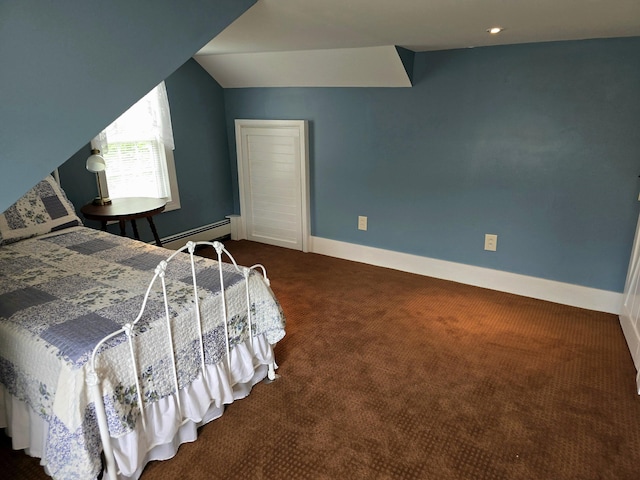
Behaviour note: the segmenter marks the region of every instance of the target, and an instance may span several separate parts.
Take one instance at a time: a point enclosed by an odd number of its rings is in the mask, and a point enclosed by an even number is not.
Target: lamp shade
[[[106,168],[106,164],[104,158],[100,155],[100,151],[96,149],[92,149],[91,154],[87,159],[86,164],[86,168],[89,172],[96,173],[104,171]]]

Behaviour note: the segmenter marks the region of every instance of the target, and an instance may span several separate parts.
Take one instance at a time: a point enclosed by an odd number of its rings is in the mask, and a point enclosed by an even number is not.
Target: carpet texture
[[[487,479],[640,479],[640,399],[635,390],[635,370],[616,316],[561,305],[362,264],[245,241],[227,241],[227,247],[241,265],[264,264],[287,317],[287,335],[276,347],[280,379],[255,386],[250,396],[229,406],[223,417],[202,428],[197,442],[183,445],[173,460],[150,463],[141,479]],[[37,460],[10,450],[7,439],[0,446],[0,468],[12,478],[46,478]],[[213,256],[212,250],[202,249],[199,254]]]

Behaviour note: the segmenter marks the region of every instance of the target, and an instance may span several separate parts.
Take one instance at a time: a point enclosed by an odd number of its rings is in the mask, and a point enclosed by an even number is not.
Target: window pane
[[[180,208],[179,194],[172,151],[174,147],[168,100],[163,82],[125,112],[92,141],[92,147],[101,149],[106,162],[106,174],[110,197],[114,198],[131,197],[150,197],[167,199],[166,211]]]
[[[164,149],[157,141],[139,141],[136,142],[109,143],[109,151],[104,156],[106,164],[106,172],[110,196],[114,198],[129,197],[143,197],[170,198],[171,194],[169,186]]]

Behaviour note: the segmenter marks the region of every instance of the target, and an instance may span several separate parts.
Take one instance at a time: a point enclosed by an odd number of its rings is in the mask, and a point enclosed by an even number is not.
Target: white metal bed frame
[[[171,355],[175,393],[179,392],[175,354],[165,279],[165,272],[169,263],[176,255],[187,250],[190,256],[193,291],[199,339],[200,357],[201,361],[199,373],[205,380],[204,345],[196,275],[194,254],[197,246],[212,246],[217,254],[223,320],[226,344],[226,368],[229,373],[231,369],[227,311],[222,264],[223,252],[230,259],[236,270],[244,276],[246,288],[247,317],[250,345],[253,334],[251,322],[251,307],[248,280],[252,270],[260,270],[265,284],[270,285],[264,266],[259,264],[248,267],[239,267],[233,257],[220,242],[190,242],[176,251],[156,267],[154,275],[146,291],[140,311],[136,319],[102,339],[93,350],[86,381],[94,401],[104,456],[104,467],[103,478],[117,480],[117,469],[108,426],[104,402],[101,391],[101,381],[96,369],[97,354],[104,343],[121,334],[125,334],[128,340],[131,363],[136,385],[138,407],[141,413],[141,421],[143,432],[147,428],[145,419],[139,374],[136,362],[134,339],[136,335],[136,324],[142,318],[150,292],[156,281],[160,278],[164,300],[167,334]],[[278,367],[275,361],[268,365],[268,377],[272,382],[277,376],[275,371]],[[176,395],[179,415],[183,417],[180,401],[180,395]],[[180,418],[181,422],[186,422],[188,418]]]

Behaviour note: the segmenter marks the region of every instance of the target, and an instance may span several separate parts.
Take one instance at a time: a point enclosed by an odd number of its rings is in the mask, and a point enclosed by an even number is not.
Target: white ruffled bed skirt
[[[179,392],[180,405],[175,395],[161,399],[145,407],[146,431],[139,418],[135,430],[119,438],[111,438],[120,479],[125,480],[135,480],[139,478],[146,464],[151,461],[168,459],[173,457],[182,443],[196,441],[199,427],[221,416],[225,405],[248,396],[253,386],[267,376],[268,365],[275,362],[273,349],[264,336],[253,337],[253,349],[249,348],[248,343],[236,345],[231,352],[231,371],[228,372],[226,359],[216,365],[207,365],[205,378],[201,375],[186,388]],[[12,437],[12,445],[15,450],[24,449],[28,455],[41,458],[41,464],[47,472],[46,460],[43,456],[47,443],[48,423],[31,409],[26,403],[14,397],[0,383],[0,427],[6,428],[7,434]]]

